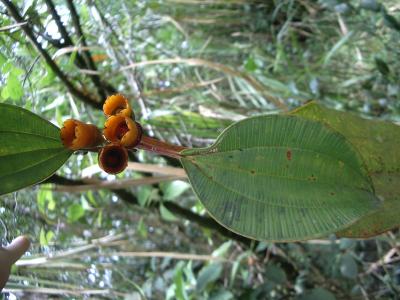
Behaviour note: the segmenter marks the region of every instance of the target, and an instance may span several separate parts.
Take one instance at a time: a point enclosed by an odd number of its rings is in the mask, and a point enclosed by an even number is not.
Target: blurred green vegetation
[[[60,126],[63,120],[73,117],[102,126],[105,118],[97,106],[114,90],[129,96],[137,117],[150,135],[182,145],[199,147],[208,145],[229,123],[251,115],[282,112],[299,106],[313,99],[335,109],[349,111],[371,118],[400,121],[399,64],[400,6],[397,0],[382,1],[368,0],[284,0],[280,1],[230,0],[72,1],[80,21],[78,27],[69,1],[59,0],[11,1],[28,25],[16,21],[4,5],[10,1],[2,0],[0,7],[0,101],[25,107]],[[90,190],[78,193],[58,191],[54,184],[42,184],[0,198],[0,237],[3,244],[20,234],[31,235],[33,246],[28,256],[15,267],[6,289],[10,298],[30,295],[42,298],[192,299],[395,299],[400,292],[399,237],[397,230],[369,240],[328,239],[286,244],[257,243],[228,236],[209,220],[205,211],[184,180],[177,180],[133,187],[126,190]],[[79,181],[98,160],[93,154],[77,153],[57,174],[63,177]],[[74,94],[63,79],[46,64],[24,32],[27,27],[73,86],[91,99],[86,101]],[[151,173],[130,170],[117,177],[94,171],[90,176],[103,180],[148,178]],[[172,165],[171,161],[139,151],[131,158],[140,164]],[[49,9],[49,3],[53,4],[71,39],[65,39]]]

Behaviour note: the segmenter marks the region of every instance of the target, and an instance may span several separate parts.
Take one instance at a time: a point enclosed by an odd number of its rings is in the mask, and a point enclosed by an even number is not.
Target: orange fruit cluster
[[[98,157],[99,165],[104,171],[110,174],[116,174],[121,172],[127,167],[128,159],[128,154],[127,150],[135,147],[140,143],[142,135],[142,129],[139,123],[135,122],[135,117],[127,99],[122,94],[117,94],[108,97],[103,106],[103,112],[107,117],[102,136],[98,128],[94,125],[86,124],[76,120],[70,119],[65,121],[61,130],[61,139],[65,147],[74,150],[93,148],[103,143],[105,138],[109,143],[100,149]]]
[[[94,147],[100,144],[103,140],[102,135],[99,129],[94,125],[90,124],[86,124],[80,121],[72,119],[67,119],[69,120],[64,121],[63,126],[60,134],[63,145],[67,148],[74,150],[85,149]]]

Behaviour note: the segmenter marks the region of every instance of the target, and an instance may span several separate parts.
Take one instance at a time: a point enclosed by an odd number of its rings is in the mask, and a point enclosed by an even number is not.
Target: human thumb
[[[27,251],[30,245],[30,242],[28,238],[24,236],[20,236],[13,240],[11,244],[3,248],[0,247],[0,292],[5,285],[9,277],[11,266],[13,264]]]
[[[12,241],[11,244],[3,248],[8,252],[8,258],[10,262],[11,265],[15,263],[28,249],[30,245],[30,243],[29,239],[25,236],[19,236]]]

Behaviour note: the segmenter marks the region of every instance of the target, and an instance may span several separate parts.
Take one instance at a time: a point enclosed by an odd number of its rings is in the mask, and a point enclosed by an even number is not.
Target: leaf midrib
[[[30,153],[44,151],[49,150],[53,150],[60,149],[60,153],[61,152],[64,150],[66,150],[66,148],[60,146],[60,145],[57,145],[57,147],[55,147],[41,148],[29,150],[28,151],[16,152],[1,154],[1,151],[0,154],[0,158],[5,158],[9,156],[18,155],[22,155]]]
[[[207,165],[211,167],[211,168],[215,167],[215,166],[220,168],[221,169],[230,171],[235,172],[241,172],[246,174],[250,176],[261,176],[286,179],[296,181],[311,183],[309,180],[297,177],[289,176],[282,176],[269,173],[257,172],[253,174],[249,175],[249,170],[247,169],[235,169],[231,167],[226,167],[225,165],[214,162],[213,163],[204,161],[200,162],[197,161],[197,163]],[[341,186],[351,189],[355,188],[369,192],[373,192],[374,191],[367,190],[361,187],[358,187],[350,186],[344,183],[342,184],[341,182]],[[320,183],[327,186],[332,186],[332,187],[336,186],[328,182],[319,180],[318,178],[318,183],[316,182],[313,184],[320,184]],[[370,186],[369,181],[365,182],[368,186]]]
[[[31,168],[32,168],[44,162],[49,161],[58,156],[60,156],[65,153],[67,152],[65,151],[61,151],[63,152],[59,152],[52,156],[48,157],[45,158],[45,159],[37,161],[33,164],[29,164],[28,166],[25,166],[21,169],[15,169],[8,173],[3,174],[0,178],[0,180],[6,177],[7,176],[13,175],[13,173],[19,173]]]
[[[238,149],[234,149],[225,151],[219,151],[218,149],[218,145],[216,144],[207,149],[208,151],[203,154],[199,154],[189,155],[186,157],[204,156],[208,155],[212,156],[213,155],[225,153],[228,154],[232,152],[241,152],[248,149],[265,149],[263,148],[270,149],[279,149],[294,150],[302,152],[309,152],[321,155],[327,157],[331,159],[333,158],[338,160],[339,161],[337,162],[342,161],[344,164],[345,162],[337,158],[324,153],[324,152],[315,151],[315,150],[301,148],[289,146],[278,146],[272,145],[258,146],[242,148],[241,147],[242,151]],[[368,177],[366,170],[364,166],[365,165],[360,165],[359,169],[363,169],[365,170],[365,174],[360,173],[360,172],[351,165],[346,162],[346,165],[356,173],[362,177]],[[216,152],[212,152],[212,148],[217,150]],[[360,161],[360,158],[356,156],[357,161]]]
[[[227,190],[233,192],[231,193],[237,194],[243,197],[253,201],[261,203],[265,205],[275,206],[277,207],[294,208],[315,209],[319,209],[334,208],[336,207],[326,206],[308,207],[292,205],[277,204],[277,203],[264,202],[257,199],[241,193],[226,186],[218,181],[211,179],[210,178],[197,164],[190,162],[188,162],[193,164],[207,179],[216,184]],[[368,192],[370,193],[372,192],[368,191],[358,188],[354,189],[360,190],[364,192]],[[351,207],[355,206],[353,202],[350,206]],[[346,208],[346,206],[345,206],[341,206],[339,207]],[[323,184],[328,185],[328,184],[323,183]]]
[[[60,142],[61,144],[61,140],[57,138],[45,135],[41,135],[36,133],[20,131],[1,130],[0,130],[0,134],[3,133],[9,133],[25,135],[41,137],[42,138],[48,139]]]

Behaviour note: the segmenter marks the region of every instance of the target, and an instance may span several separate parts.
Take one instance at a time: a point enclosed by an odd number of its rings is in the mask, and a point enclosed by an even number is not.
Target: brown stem
[[[74,5],[73,0],[67,0],[67,6],[70,12],[71,17],[74,28],[77,35],[80,40],[81,45],[88,49],[85,36],[83,32],[81,24],[79,18],[79,16]],[[98,75],[95,74],[91,76],[91,78],[98,91],[99,94],[102,99],[106,98],[108,94],[115,94],[116,90],[108,84],[103,83]],[[85,61],[90,70],[98,71],[92,57],[90,50],[86,49],[86,50],[81,53]]]
[[[163,155],[174,158],[178,159],[182,158],[180,153],[182,150],[189,149],[186,147],[180,146],[167,143],[147,136],[143,136],[137,148],[150,151],[158,154]]]

